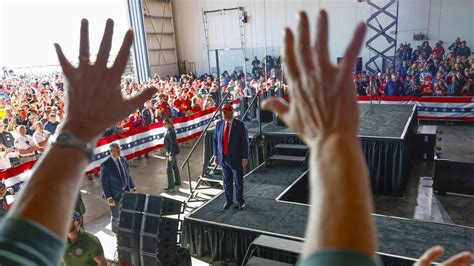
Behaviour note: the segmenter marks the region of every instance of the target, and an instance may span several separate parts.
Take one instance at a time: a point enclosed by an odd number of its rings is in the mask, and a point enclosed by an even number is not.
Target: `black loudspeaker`
[[[164,197],[156,196],[151,196],[151,194],[148,198],[148,203],[146,211],[146,213],[157,215],[176,215],[182,213],[183,209],[183,205],[180,201]]]
[[[138,250],[134,250],[118,247],[118,256],[121,263],[130,266],[139,266],[140,264],[140,254]]]
[[[158,249],[161,254],[163,249],[166,253],[174,255],[176,254],[178,229],[179,225],[179,221],[175,219],[167,218],[162,218],[161,221],[159,230],[158,235],[159,242]]]
[[[156,254],[156,259],[163,265],[171,265],[176,258],[177,246],[177,240],[179,221],[175,219],[161,217],[157,217],[153,215],[145,215],[144,216],[145,221],[144,230],[141,235],[142,251],[143,253],[152,254]]]
[[[125,193],[119,219],[119,226],[117,234],[117,243],[120,262],[125,263],[131,266],[150,265],[175,265],[177,257],[178,231],[180,223],[179,217],[184,211],[184,204],[180,201],[168,198],[143,194],[133,193]],[[177,215],[179,218],[167,218],[168,215]]]
[[[152,266],[160,266],[171,265],[175,265],[172,263],[167,263],[160,261],[160,259],[154,254],[142,252],[141,254],[140,252],[141,265]]]
[[[161,218],[153,215],[153,216],[145,214],[144,216],[145,221],[144,225],[143,232],[149,234],[157,235],[159,231],[159,229],[161,225]]]
[[[415,138],[415,159],[422,160],[434,160],[436,142],[437,126],[419,126]]]
[[[184,206],[182,202],[180,201],[168,198],[163,198],[164,200],[162,208],[162,215],[168,216],[169,215],[176,215],[180,214],[184,212]]]
[[[122,210],[130,210],[138,212],[143,212],[145,204],[146,198],[146,194],[132,193],[126,192],[123,197]]]
[[[140,232],[141,228],[143,214],[139,212],[133,212],[126,210],[122,210],[119,219],[119,229],[124,229],[129,230],[135,232]]]
[[[438,195],[444,196],[448,192],[449,182],[449,178],[452,174],[452,170],[451,163],[449,160],[445,159],[440,159],[433,161],[435,162],[434,167],[433,189],[437,191],[438,191]]]
[[[140,233],[138,232],[133,232],[122,229],[119,228],[117,232],[117,246],[120,248],[139,250],[140,248]]]

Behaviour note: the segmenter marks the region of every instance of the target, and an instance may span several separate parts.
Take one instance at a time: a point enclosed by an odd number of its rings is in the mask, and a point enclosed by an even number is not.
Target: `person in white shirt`
[[[44,128],[43,124],[39,121],[35,123],[36,130],[34,134],[33,133],[33,138],[35,141],[35,143],[38,147],[39,148],[38,152],[41,153],[43,152],[46,146],[51,135],[49,132],[44,130]]]
[[[0,144],[0,170],[5,170],[11,167],[10,156],[14,152],[14,148],[8,148],[2,144]]]
[[[26,134],[26,128],[24,125],[20,125],[17,129],[18,137],[15,139],[14,146],[18,151],[21,163],[24,163],[32,161],[36,159],[35,155],[37,150],[39,150],[38,146],[35,143],[34,139],[30,136]]]

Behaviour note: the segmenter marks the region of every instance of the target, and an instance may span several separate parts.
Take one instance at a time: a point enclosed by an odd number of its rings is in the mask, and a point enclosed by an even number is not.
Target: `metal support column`
[[[375,10],[367,20],[367,25],[371,30],[375,31],[375,35],[368,39],[365,44],[366,48],[375,54],[371,56],[365,65],[367,71],[373,73],[386,71],[383,68],[383,62],[390,62],[392,66],[395,66],[395,55],[397,42],[398,18],[398,0],[367,0],[367,3]],[[383,18],[384,17],[387,22],[385,27],[382,26],[379,20]],[[390,30],[395,31],[395,37],[390,36]],[[378,61],[382,60],[382,68],[379,68]],[[379,5],[374,2],[385,3],[384,5]],[[388,9],[395,8],[395,11]],[[383,46],[379,44],[383,42]],[[376,45],[377,43],[377,47],[373,47]]]
[[[141,0],[127,0],[127,12],[130,25],[134,32],[134,40],[133,51],[134,67],[136,79],[137,83],[147,82],[150,76],[150,71],[148,58],[148,54],[146,34],[144,23],[144,18],[143,9],[142,5]]]

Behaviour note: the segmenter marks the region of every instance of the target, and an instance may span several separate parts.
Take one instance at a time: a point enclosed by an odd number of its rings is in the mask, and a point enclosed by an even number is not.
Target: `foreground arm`
[[[302,256],[307,257],[316,252],[332,249],[343,249],[358,252],[367,258],[375,255],[376,246],[375,227],[370,214],[373,208],[371,198],[368,173],[359,140],[357,136],[359,123],[358,110],[351,78],[352,67],[361,47],[366,28],[364,24],[359,25],[344,58],[342,66],[334,66],[330,64],[327,39],[327,14],[322,10],[318,23],[318,34],[315,47],[311,48],[309,41],[309,23],[305,13],[300,13],[298,53],[294,51],[294,37],[290,30],[285,30],[285,48],[286,70],[289,81],[291,103],[288,105],[284,100],[275,98],[265,102],[264,107],[277,113],[290,128],[299,133],[310,149],[310,200],[311,204]]]
[[[306,241],[302,251],[302,257],[307,258],[306,265],[373,265],[374,261],[370,258],[374,256],[377,245],[374,223],[370,213],[373,207],[368,171],[357,134],[359,123],[358,110],[355,98],[355,92],[351,79],[351,73],[364,38],[366,26],[361,24],[357,28],[340,66],[334,66],[330,64],[328,49],[327,13],[321,11],[318,24],[316,45],[311,49],[309,42],[309,28],[307,16],[304,12],[300,14],[298,52],[294,51],[294,35],[289,29],[285,29],[285,70],[289,81],[291,101],[289,105],[282,99],[274,98],[265,102],[263,107],[276,113],[291,129],[300,134],[310,149],[310,209],[305,237]],[[426,252],[416,265],[420,266],[429,265],[444,254],[442,247],[434,247]],[[454,256],[442,264],[447,266],[470,265],[473,259],[471,253],[465,252]]]
[[[80,63],[78,68],[73,67],[65,57],[59,45],[55,45],[61,66],[68,81],[66,89],[66,115],[67,119],[59,131],[67,131],[86,141],[94,144],[105,129],[121,119],[145,102],[153,93],[153,89],[145,90],[142,94],[131,99],[123,99],[119,90],[120,79],[127,62],[133,39],[132,31],[127,32],[125,38],[114,65],[110,69],[106,66],[111,46],[113,30],[113,20],[108,20],[96,63],[90,65],[89,56],[88,21],[83,19],[81,27],[80,56]],[[46,233],[52,232],[51,238],[66,239],[66,233],[70,225],[71,216],[88,159],[81,151],[71,148],[51,146],[44,154],[32,171],[31,178],[14,207],[6,219],[5,224],[10,220],[18,219],[39,227]],[[7,228],[3,227],[0,236],[0,245],[8,250],[8,242],[3,237],[15,230],[15,226]],[[60,247],[56,254],[48,254],[52,264],[58,264],[62,251]]]

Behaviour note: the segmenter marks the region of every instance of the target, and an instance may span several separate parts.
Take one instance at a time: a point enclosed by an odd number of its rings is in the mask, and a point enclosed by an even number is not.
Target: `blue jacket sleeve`
[[[113,196],[112,195],[110,188],[110,180],[109,171],[106,170],[105,164],[101,164],[100,169],[101,183],[104,195],[106,199],[107,199]]]
[[[243,151],[242,157],[243,159],[247,159],[248,161],[249,155],[249,144],[248,139],[249,141],[248,132],[248,131],[244,123],[245,122],[241,122],[242,128],[242,133],[243,141],[242,139],[243,146],[242,153]]]

